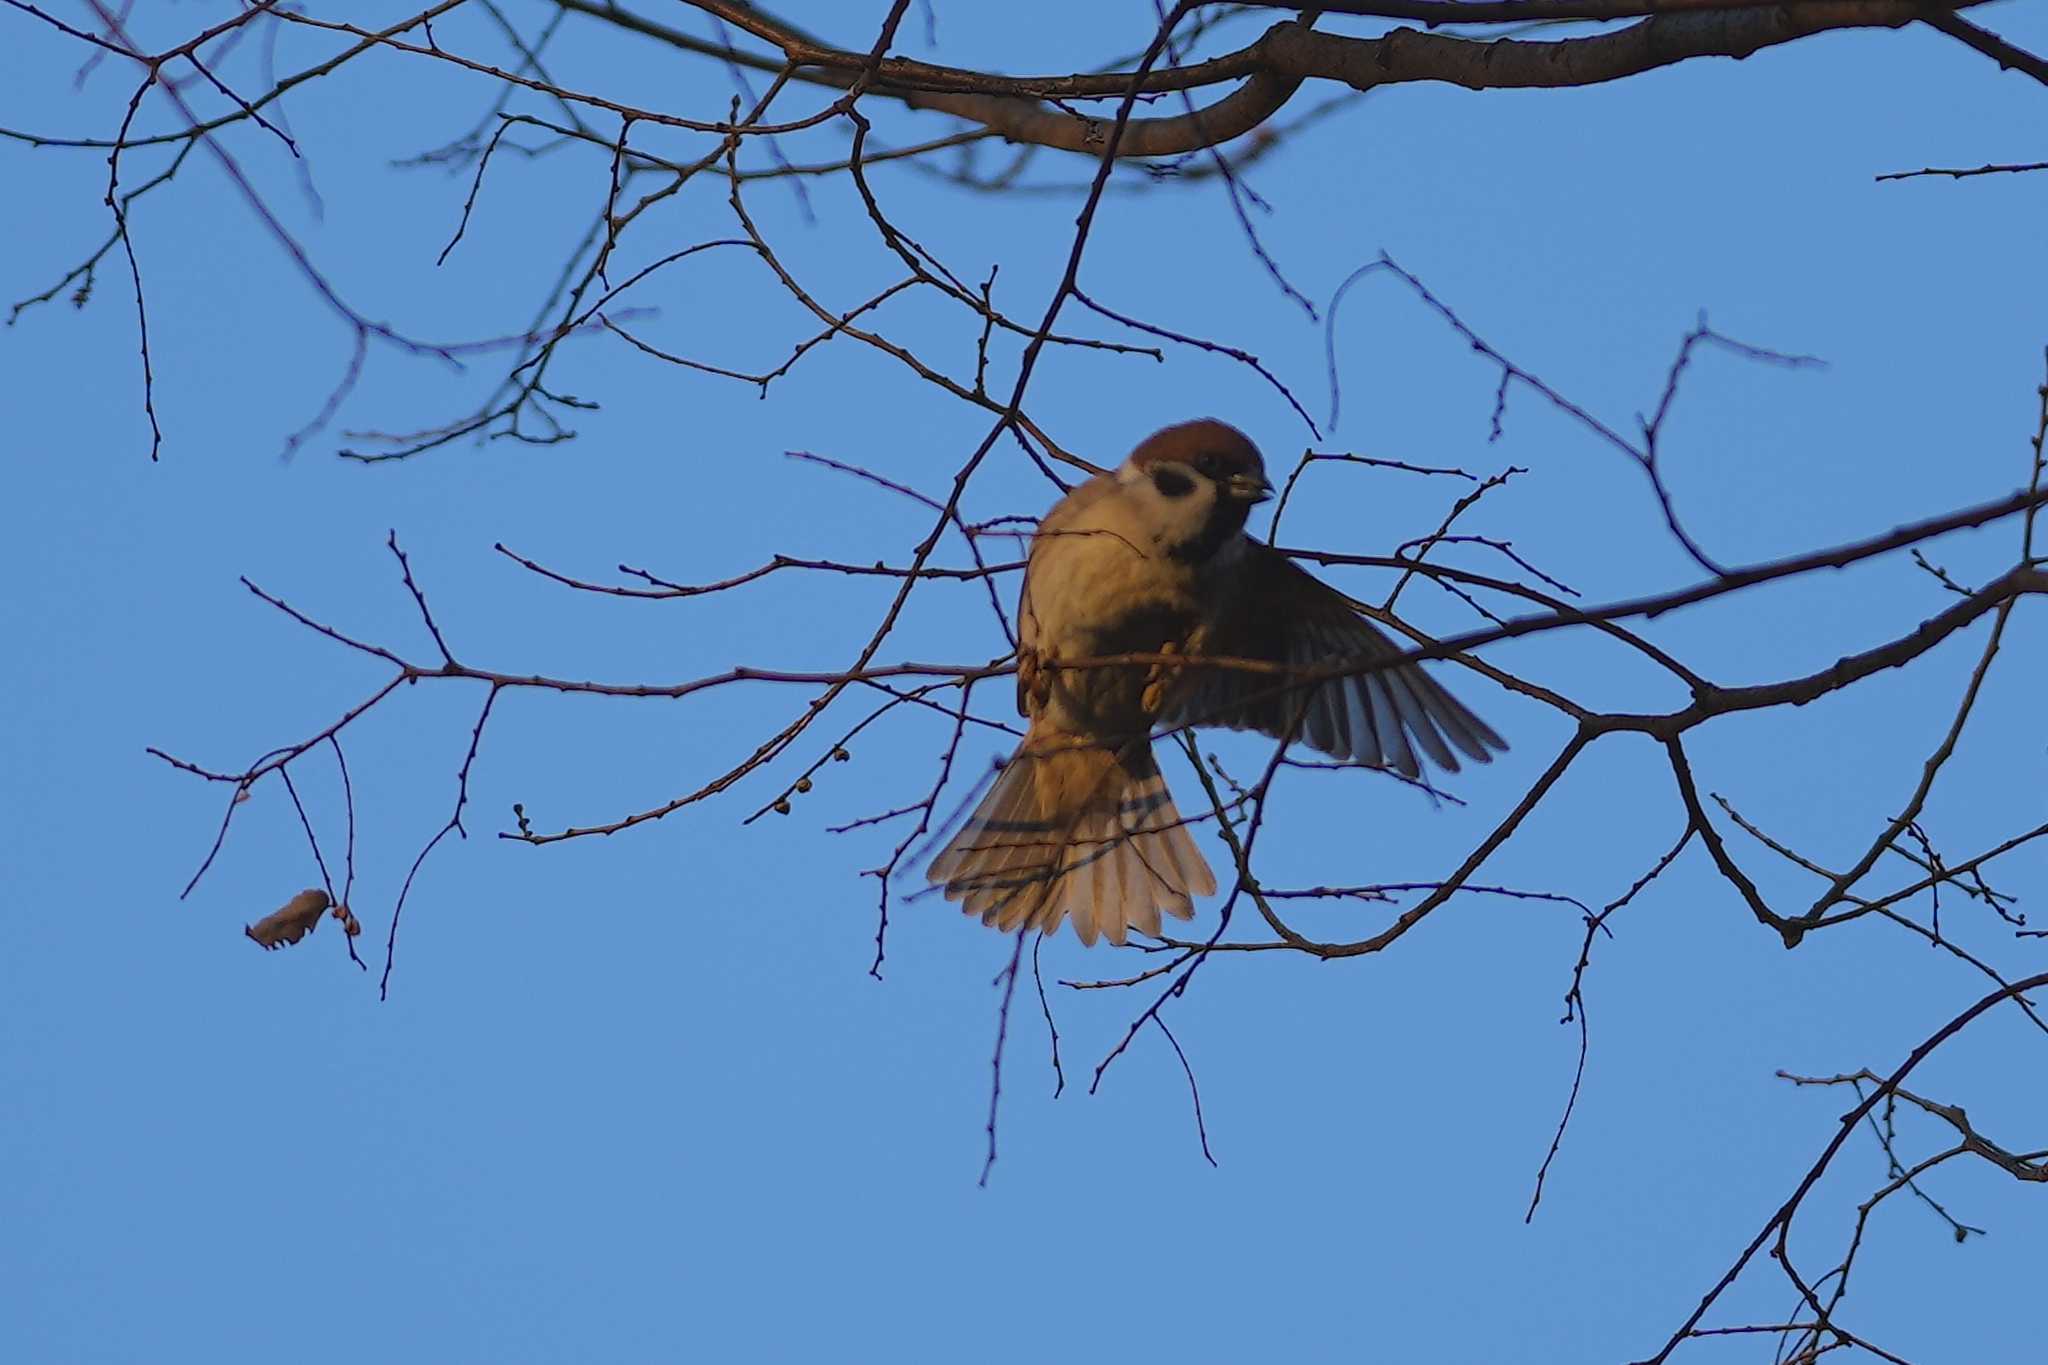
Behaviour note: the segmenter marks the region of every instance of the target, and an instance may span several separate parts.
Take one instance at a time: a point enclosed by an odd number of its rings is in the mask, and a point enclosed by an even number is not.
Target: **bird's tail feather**
[[[1051,934],[1068,918],[1085,944],[1102,937],[1120,946],[1130,928],[1157,935],[1162,911],[1182,919],[1193,917],[1193,897],[1215,891],[1214,877],[1174,805],[1146,738],[1108,745],[1040,734],[1035,728],[997,777],[994,786],[949,845],[934,860],[928,874],[964,911],[1008,932],[1030,927]]]

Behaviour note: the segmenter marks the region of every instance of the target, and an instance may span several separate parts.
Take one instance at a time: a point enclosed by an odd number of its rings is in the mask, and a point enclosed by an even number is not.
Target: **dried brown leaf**
[[[285,905],[251,925],[245,926],[245,935],[267,950],[296,943],[315,928],[331,903],[327,893],[318,889],[308,889],[292,897]]]

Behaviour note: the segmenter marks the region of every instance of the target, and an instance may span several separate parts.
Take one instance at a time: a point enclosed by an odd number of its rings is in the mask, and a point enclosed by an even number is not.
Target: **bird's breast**
[[[1023,645],[1060,661],[1128,654],[1151,654],[1180,648],[1202,619],[1197,572],[1107,518],[1095,516],[1067,526],[1048,525],[1034,549],[1020,604],[1019,629]],[[1142,703],[1150,666],[1061,669],[1049,703],[1052,720],[1068,729],[1103,734],[1143,733],[1152,722]]]
[[[1020,602],[1020,624],[1036,637],[1037,647],[1071,657],[1082,653],[1130,652],[1132,639],[1149,639],[1148,649],[1165,642],[1154,637],[1164,620],[1186,618],[1190,625],[1197,612],[1197,573],[1148,544],[1114,528],[1084,526],[1048,531],[1033,555]]]

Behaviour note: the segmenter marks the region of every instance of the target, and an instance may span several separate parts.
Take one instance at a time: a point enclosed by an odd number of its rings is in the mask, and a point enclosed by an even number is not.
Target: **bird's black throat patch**
[[[1231,538],[1242,531],[1249,515],[1250,505],[1233,497],[1218,496],[1205,523],[1196,535],[1183,542],[1166,547],[1168,556],[1179,563],[1202,564],[1214,557]]]

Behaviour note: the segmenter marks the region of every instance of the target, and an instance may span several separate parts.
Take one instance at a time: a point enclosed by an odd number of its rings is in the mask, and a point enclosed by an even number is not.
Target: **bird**
[[[1017,612],[1017,704],[1028,730],[984,797],[928,868],[928,879],[968,914],[1001,931],[1053,933],[1069,921],[1082,943],[1124,944],[1131,929],[1159,937],[1163,915],[1192,919],[1195,897],[1214,893],[1216,879],[1175,806],[1151,747],[1154,727],[1214,726],[1298,741],[1331,756],[1418,777],[1424,757],[1447,772],[1459,771],[1459,754],[1483,764],[1506,742],[1412,661],[1304,684],[1298,671],[1401,658],[1404,651],[1361,615],[1361,605],[1245,532],[1250,510],[1273,494],[1258,447],[1243,432],[1217,419],[1200,419],[1166,427],[1142,441],[1122,464],[1073,488],[1043,516],[1032,536]],[[1061,662],[1133,654],[1156,656],[1154,662],[1064,668]],[[1182,663],[1203,656],[1270,664],[1263,670]]]

